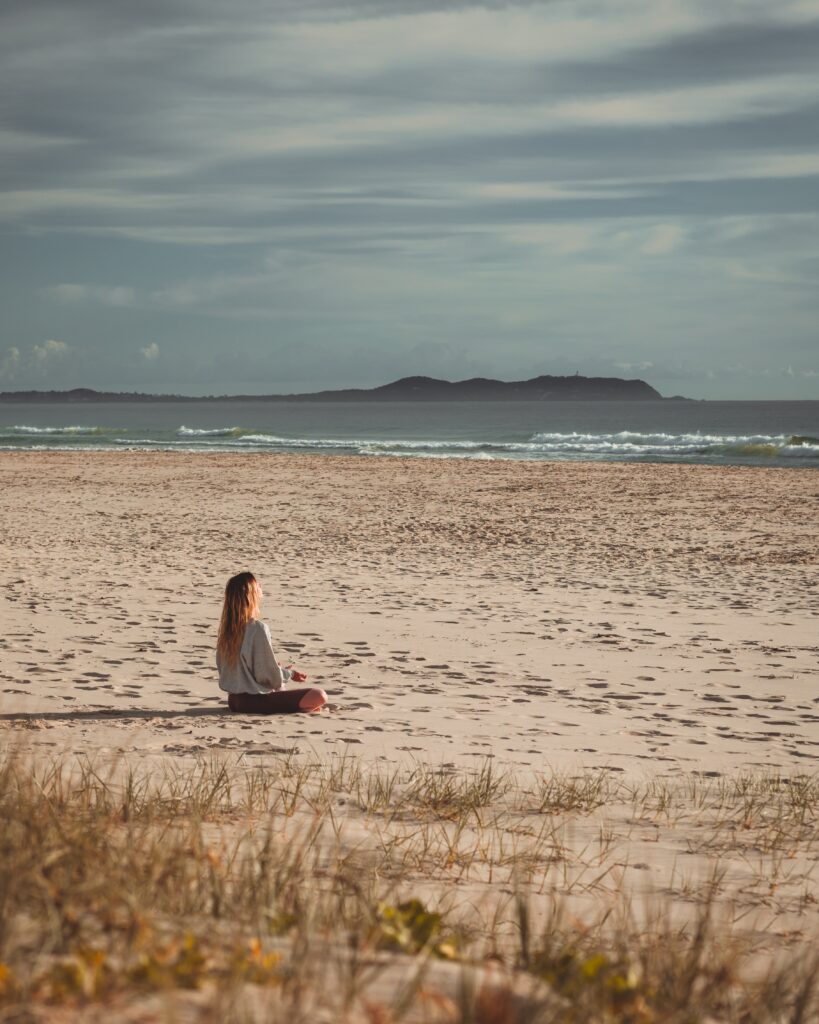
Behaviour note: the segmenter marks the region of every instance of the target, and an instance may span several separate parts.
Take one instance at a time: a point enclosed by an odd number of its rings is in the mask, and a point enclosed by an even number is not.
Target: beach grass
[[[0,1020],[345,1021],[379,1024],[405,1020],[509,1024],[513,1022],[678,1024],[807,1024],[819,1016],[819,956],[816,952],[819,778],[745,774],[714,779],[622,781],[604,772],[515,776],[488,760],[470,771],[435,766],[366,764],[348,754],[326,759],[280,755],[254,765],[227,759],[107,766],[86,757],[42,760],[11,751],[0,764]],[[667,875],[652,873],[646,849],[666,849],[673,839],[678,852]]]

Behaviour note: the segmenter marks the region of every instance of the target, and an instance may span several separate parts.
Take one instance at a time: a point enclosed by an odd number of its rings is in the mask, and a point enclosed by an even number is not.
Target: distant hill
[[[444,400],[448,401],[469,400],[571,400],[662,399],[661,395],[644,381],[615,378],[589,378],[578,375],[564,377],[543,375],[529,380],[508,382],[484,378],[474,378],[454,382],[421,376],[407,377],[369,390],[355,389],[340,391],[327,391],[298,396],[303,400],[378,400],[419,401]]]
[[[0,401],[19,403],[72,403],[149,402],[258,401],[381,401],[454,401],[545,400],[658,400],[664,397],[643,380],[632,379],[585,377],[578,374],[572,376],[539,376],[529,380],[508,382],[484,378],[474,378],[454,382],[421,376],[406,377],[375,388],[332,390],[302,394],[192,396],[168,394],[156,395],[134,392],[104,392],[81,388],[64,391],[32,391],[0,392]]]

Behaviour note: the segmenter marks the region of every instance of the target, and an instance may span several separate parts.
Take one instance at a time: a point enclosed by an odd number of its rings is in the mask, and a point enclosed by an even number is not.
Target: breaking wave
[[[129,429],[79,425],[47,426],[18,425],[0,428],[0,450],[58,449],[63,450],[117,450],[130,449],[205,452],[236,452],[352,455],[452,459],[509,459],[543,461],[664,461],[725,464],[762,464],[819,465],[819,437],[809,434],[739,434],[708,432],[685,433],[620,431],[616,432],[537,432],[517,439],[421,438],[388,439],[383,437],[292,437],[237,426],[154,428],[141,427]]]
[[[102,435],[110,432],[106,428],[74,425],[68,426],[42,427],[23,425],[15,425],[8,427],[0,427],[0,435],[4,436],[16,434],[27,435]]]
[[[190,428],[184,425],[179,427],[176,433],[180,436],[193,437],[222,436],[241,437],[245,432],[242,428],[234,427],[207,429]]]
[[[639,433],[624,431],[610,434],[567,433],[539,433],[532,436],[532,442],[555,455],[620,458],[724,459],[731,456],[739,458],[815,458],[819,453],[819,439],[807,436],[787,435],[733,435],[690,433],[675,434],[663,433]]]

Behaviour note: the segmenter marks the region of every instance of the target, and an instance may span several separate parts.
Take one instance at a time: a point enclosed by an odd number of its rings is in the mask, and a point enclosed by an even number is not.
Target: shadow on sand
[[[0,721],[15,722],[54,721],[59,722],[84,721],[106,721],[114,719],[142,719],[146,720],[159,719],[213,718],[233,714],[225,704],[219,707],[207,708],[192,708],[184,710],[106,709],[75,711],[43,712],[20,712],[0,714]]]

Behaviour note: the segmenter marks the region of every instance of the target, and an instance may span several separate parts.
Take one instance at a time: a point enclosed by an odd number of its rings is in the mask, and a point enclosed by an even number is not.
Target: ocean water
[[[627,402],[291,403],[239,401],[216,402],[0,404],[0,450],[164,450],[200,452],[359,454],[374,457],[621,461],[819,467],[819,401],[785,402]]]

